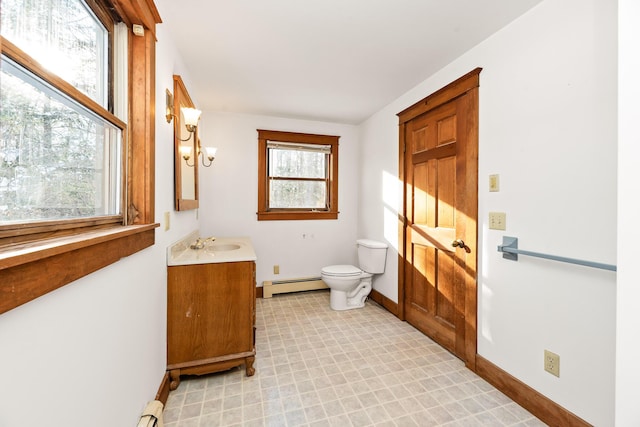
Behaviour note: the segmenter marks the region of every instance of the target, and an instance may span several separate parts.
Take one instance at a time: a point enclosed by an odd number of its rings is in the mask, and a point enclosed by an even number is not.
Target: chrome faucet
[[[208,242],[216,240],[215,239],[215,237],[211,237],[205,238],[198,237],[195,242],[190,245],[190,249],[192,249],[196,250],[203,249]]]

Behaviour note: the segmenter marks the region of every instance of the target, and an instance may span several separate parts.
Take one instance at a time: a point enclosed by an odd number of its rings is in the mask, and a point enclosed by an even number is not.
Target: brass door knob
[[[454,240],[451,244],[453,248],[459,247],[465,250],[466,253],[470,253],[472,251],[471,250],[465,243],[462,239],[456,239],[458,240]]]

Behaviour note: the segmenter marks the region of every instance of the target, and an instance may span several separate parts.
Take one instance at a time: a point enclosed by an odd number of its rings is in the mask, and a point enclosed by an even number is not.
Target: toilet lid
[[[362,270],[352,265],[333,265],[322,268],[321,272],[326,275],[339,276],[356,276],[361,274]]]

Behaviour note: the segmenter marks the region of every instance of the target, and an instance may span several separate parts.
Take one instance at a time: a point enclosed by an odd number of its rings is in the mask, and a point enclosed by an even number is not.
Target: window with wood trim
[[[258,220],[297,220],[320,219],[338,219],[338,144],[339,136],[334,136],[264,130],[258,130],[259,163],[258,168]]]
[[[155,24],[161,21],[152,0],[3,0],[0,27],[0,270],[0,313],[4,312],[154,244],[154,186]],[[145,34],[134,37],[132,23],[141,24]]]
[[[42,0],[38,1],[4,0],[0,26],[3,49],[0,66],[0,226],[4,231],[19,226],[23,236],[36,229],[39,222],[74,220],[76,227],[82,223],[78,219],[103,220],[111,216],[111,222],[123,223],[122,198],[123,192],[123,138],[126,128],[125,123],[113,114],[108,103],[114,97],[109,77],[112,61],[113,20],[95,4],[95,11],[81,0]]]

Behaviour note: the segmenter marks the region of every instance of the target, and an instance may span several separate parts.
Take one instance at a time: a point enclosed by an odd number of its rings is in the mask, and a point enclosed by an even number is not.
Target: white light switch
[[[170,229],[170,211],[169,213],[168,211],[164,213],[164,230],[167,231]]]
[[[502,212],[489,212],[489,229],[502,230],[506,230],[506,213]]]
[[[492,192],[499,192],[499,175],[497,174],[492,174],[494,175],[489,175],[489,191]]]

